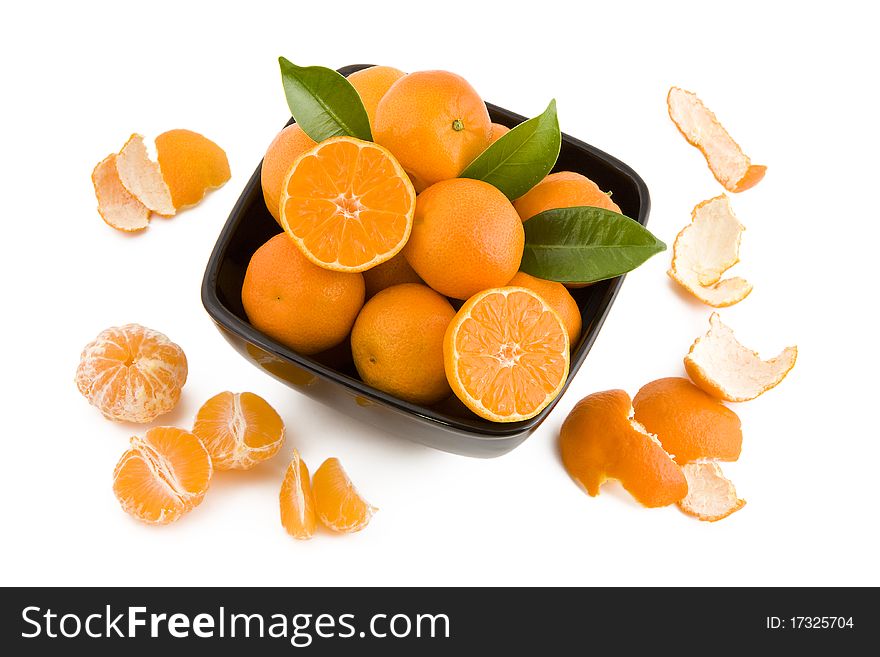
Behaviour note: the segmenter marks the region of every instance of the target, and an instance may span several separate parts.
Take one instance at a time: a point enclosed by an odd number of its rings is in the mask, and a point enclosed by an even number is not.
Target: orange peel
[[[701,462],[684,465],[682,469],[687,480],[688,488],[688,495],[677,503],[679,508],[685,513],[703,521],[714,522],[727,517],[740,509],[746,504],[745,500],[738,498],[733,483],[725,477],[719,465],[714,462]]]
[[[739,276],[722,280],[723,273],[739,262],[739,250],[741,235],[745,228],[733,214],[728,197],[723,195],[700,202],[693,210],[691,223],[683,228],[674,241],[672,263],[668,275],[703,302],[713,307],[725,307],[735,304],[747,297],[752,290],[752,285]]]
[[[610,390],[589,395],[576,404],[562,425],[559,441],[563,465],[571,477],[591,496],[596,496],[605,480],[616,479],[641,504],[647,507],[667,506],[684,498],[688,492],[687,482],[681,468],[664,449],[659,440],[632,417],[633,413],[632,401],[624,390]]]
[[[158,164],[164,181],[169,191],[173,207],[178,210],[182,208],[194,205],[201,201],[209,190],[219,188],[230,179],[231,174],[226,154],[217,144],[198,133],[183,129],[175,129],[160,134],[155,140]]]
[[[665,450],[681,465],[705,459],[716,459],[724,461],[736,461],[739,457],[742,445],[742,433],[740,420],[736,413],[686,379],[678,377],[669,377],[653,381],[643,386],[633,398],[634,418],[659,439]]]
[[[138,134],[133,134],[120,151],[116,158],[117,171],[123,187],[154,213],[168,217],[173,216],[176,211],[169,188],[164,179],[158,163],[150,159],[147,149],[142,136]]]
[[[150,210],[145,206],[123,186],[119,178],[116,165],[116,154],[111,154],[99,163],[92,172],[92,180],[98,204],[98,211],[105,223],[116,229],[127,232],[134,232],[144,230],[149,226]]]
[[[737,341],[732,330],[721,321],[717,313],[711,313],[709,331],[693,343],[684,361],[686,371],[695,384],[709,394],[727,401],[740,402],[754,399],[779,384],[794,366],[797,358],[797,346],[786,347],[778,356],[763,361],[757,353],[745,347]]]
[[[764,177],[766,170],[765,165],[754,165],[713,114],[695,94],[677,87],[671,87],[666,98],[669,116],[686,140],[702,152],[714,176],[728,191],[736,193],[751,188]]]

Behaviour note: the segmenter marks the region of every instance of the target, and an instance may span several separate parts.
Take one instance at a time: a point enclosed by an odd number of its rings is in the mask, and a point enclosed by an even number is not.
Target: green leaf
[[[615,277],[637,268],[655,254],[666,250],[666,245],[640,224],[632,219],[612,211],[596,207],[580,206],[571,208],[551,209],[538,214],[524,222],[525,244],[521,270],[538,278],[569,283],[588,283]]]
[[[525,194],[549,173],[556,162],[561,148],[561,136],[556,109],[556,101],[552,100],[545,111],[539,116],[528,120],[510,130],[466,167],[459,177],[481,180],[492,184],[513,200]]]
[[[332,69],[317,66],[307,67],[297,66],[283,57],[279,57],[282,80],[288,104],[293,117],[307,135],[317,142],[336,136],[349,136],[372,142],[372,136],[368,116],[358,93],[347,79]]]

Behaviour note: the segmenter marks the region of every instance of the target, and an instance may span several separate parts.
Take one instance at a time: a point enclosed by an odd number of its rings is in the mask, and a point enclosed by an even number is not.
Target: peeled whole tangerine
[[[684,361],[685,368],[692,381],[707,393],[723,400],[737,402],[752,400],[779,384],[794,366],[797,358],[797,346],[786,347],[778,356],[765,361],[755,352],[746,348],[736,340],[732,330],[722,323],[717,313],[710,315],[710,329],[705,335],[696,339]]]
[[[694,93],[675,87],[671,87],[667,97],[667,105],[670,118],[687,141],[702,152],[715,178],[729,191],[736,193],[750,188],[756,184],[764,177],[767,167],[763,165],[754,165],[713,114]]]
[[[739,262],[739,250],[741,235],[745,228],[734,215],[726,194],[698,203],[692,212],[692,221],[680,231],[674,243],[672,263],[668,275],[703,302],[713,307],[726,307],[742,301],[752,290],[752,285],[744,279],[737,277],[721,280],[722,275],[731,267]]]
[[[559,441],[563,464],[570,476],[592,496],[598,495],[601,485],[609,479],[617,479],[638,502],[647,507],[667,506],[684,498],[688,492],[687,482],[681,468],[663,448],[656,436],[647,432],[642,425],[633,419],[632,401],[624,390],[610,390],[589,395],[577,403],[562,425]]]

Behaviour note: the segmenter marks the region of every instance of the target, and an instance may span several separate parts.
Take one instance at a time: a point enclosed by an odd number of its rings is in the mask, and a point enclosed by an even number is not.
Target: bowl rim
[[[588,331],[572,357],[568,376],[559,395],[534,417],[527,420],[507,423],[492,423],[488,420],[452,417],[429,408],[408,402],[374,388],[362,381],[325,365],[307,356],[301,355],[268,337],[240,318],[222,303],[217,292],[218,275],[233,235],[238,229],[257,187],[261,188],[261,160],[234,204],[213,248],[206,267],[201,286],[201,299],[206,312],[218,326],[246,342],[250,343],[282,360],[344,386],[356,394],[432,425],[436,425],[482,440],[507,439],[534,431],[549,414],[567,390],[592,347],[623,283],[625,274],[609,280],[605,294],[598,301]],[[579,150],[586,151],[609,167],[633,181],[639,200],[639,216],[632,218],[645,227],[650,211],[650,196],[646,183],[631,167],[615,157],[568,134],[562,133],[563,142]],[[524,121],[525,117],[490,103],[485,103],[490,112],[514,124]],[[345,76],[373,65],[356,64],[339,68],[338,72]],[[292,117],[286,125],[295,123]]]

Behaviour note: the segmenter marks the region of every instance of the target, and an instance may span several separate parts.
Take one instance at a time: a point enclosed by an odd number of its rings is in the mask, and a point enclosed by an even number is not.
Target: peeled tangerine
[[[295,449],[291,461],[288,466],[279,495],[281,522],[287,533],[297,539],[305,540],[313,536],[316,526],[316,519],[315,504],[307,466]]]
[[[312,493],[318,519],[330,530],[341,533],[351,533],[363,529],[369,522],[376,510],[360,496],[337,458],[328,458],[316,471],[312,480]]]
[[[667,453],[657,438],[632,418],[632,401],[624,390],[611,390],[592,394],[579,401],[564,422],[560,432],[560,446],[563,464],[570,476],[592,496],[598,495],[600,486],[609,479],[617,479],[638,502],[647,507],[663,507],[683,499],[688,494],[688,485],[681,467]]]
[[[738,498],[733,484],[723,474],[717,463],[711,462],[700,462],[685,465],[682,469],[687,480],[688,488],[688,493],[686,497],[678,502],[679,508],[685,513],[704,521],[714,522],[723,519],[742,508],[746,502]]]
[[[702,152],[714,176],[729,192],[741,192],[757,184],[765,176],[766,166],[753,164],[712,113],[694,93],[673,86],[668,93],[667,102],[669,115],[686,140]]]
[[[174,427],[157,427],[148,430],[143,438],[132,436],[130,448],[123,454],[114,471],[113,490],[124,511],[140,520],[152,524],[165,524],[175,521],[201,503],[208,488],[213,472],[211,458],[202,442],[193,434]]]
[[[84,348],[75,378],[79,390],[87,400],[110,419],[133,422],[146,423],[171,410],[177,403],[188,372],[186,357],[181,348],[161,333],[136,324],[129,324],[119,327],[111,327],[102,332]]]
[[[713,313],[710,318],[710,330],[703,336],[696,339],[684,361],[685,369],[694,383],[709,394],[727,401],[739,402],[753,399],[779,384],[793,367],[797,358],[797,346],[787,347],[777,356],[768,360],[762,360],[757,353],[745,347],[737,341],[731,329],[722,323],[717,313]]]
[[[674,242],[672,264],[667,274],[706,304],[716,307],[730,306],[744,299],[752,290],[751,284],[739,277],[721,280],[724,273],[739,261],[739,250],[741,235],[745,228],[734,215],[727,197],[723,195],[698,203],[693,210],[691,223],[681,230]]]
[[[281,448],[284,438],[284,425],[279,415],[264,399],[252,393],[234,393],[226,391],[211,398],[199,409],[194,423],[193,432],[205,445],[211,455],[214,466],[217,470],[238,469],[249,469],[275,455]]]

